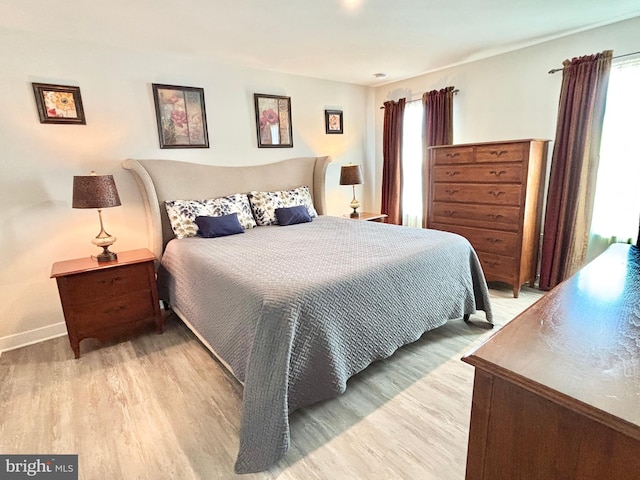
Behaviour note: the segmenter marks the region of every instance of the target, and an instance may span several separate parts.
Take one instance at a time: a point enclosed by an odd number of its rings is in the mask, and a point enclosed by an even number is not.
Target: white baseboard
[[[62,336],[67,334],[67,331],[65,322],[61,322],[55,324],[4,337],[0,337],[0,355],[4,352],[16,349]]]

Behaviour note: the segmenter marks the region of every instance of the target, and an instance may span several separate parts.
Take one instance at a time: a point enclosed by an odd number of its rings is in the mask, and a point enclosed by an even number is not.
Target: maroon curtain
[[[547,198],[541,261],[540,289],[549,290],[577,271],[584,264],[592,213],[603,120],[611,61],[612,51],[605,51],[598,54],[567,60],[563,63],[563,77]]]
[[[389,101],[384,103],[383,154],[382,199],[381,212],[388,215],[387,223],[402,225],[402,205],[401,200],[402,178],[402,145],[403,121],[406,99],[402,98],[397,102]]]
[[[440,90],[434,90],[424,93],[422,97],[422,101],[425,114],[424,119],[423,131],[424,135],[423,178],[423,217],[422,224],[425,229],[427,226],[427,218],[429,199],[429,183],[428,146],[451,145],[453,142],[453,103],[454,87],[450,86]]]

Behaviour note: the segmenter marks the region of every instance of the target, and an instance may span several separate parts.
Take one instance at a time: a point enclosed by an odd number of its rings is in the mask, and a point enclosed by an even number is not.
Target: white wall
[[[125,50],[0,30],[0,50],[2,54],[0,85],[4,94],[0,119],[0,259],[0,302],[3,308],[0,323],[0,351],[66,332],[55,281],[49,278],[52,262],[99,253],[90,241],[99,231],[96,211],[71,209],[72,176],[88,174],[90,170],[114,175],[123,206],[102,211],[107,231],[119,238],[112,248],[115,252],[147,246],[145,219],[140,195],[130,174],[120,168],[120,162],[127,157],[173,159],[220,165],[252,165],[301,156],[331,155],[334,160],[327,173],[328,214],[349,213],[351,188],[338,186],[339,164],[362,163],[373,158],[373,90],[359,86],[264,71],[239,68],[168,53]],[[202,87],[205,92],[210,148],[163,150],[159,148],[151,83],[158,83]],[[257,149],[253,100],[254,92],[291,96],[294,148]],[[87,126],[39,124],[31,82],[37,82],[80,86]],[[325,135],[324,108],[344,110],[344,135]],[[365,210],[373,195],[360,192]]]
[[[408,100],[419,98],[424,92],[452,85],[461,91],[454,98],[454,143],[463,143],[530,138],[554,139],[559,95],[562,78],[561,71],[551,76],[547,73],[550,69],[562,67],[563,60],[611,49],[618,55],[640,51],[640,17],[551,41],[524,49],[375,88],[376,107],[381,106],[386,100],[397,100],[404,97]],[[378,185],[381,181],[383,111],[376,108],[376,169]],[[379,207],[381,199],[377,190],[373,202]],[[553,148],[551,143],[549,154],[549,162]]]

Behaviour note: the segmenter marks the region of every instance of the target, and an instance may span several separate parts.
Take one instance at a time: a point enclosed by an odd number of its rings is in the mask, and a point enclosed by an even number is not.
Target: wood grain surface
[[[511,480],[519,478],[530,480],[564,479],[597,480],[608,478],[619,480],[639,479],[640,462],[640,249],[629,245],[615,244],[571,278],[555,288],[463,360],[476,367],[466,480]]]

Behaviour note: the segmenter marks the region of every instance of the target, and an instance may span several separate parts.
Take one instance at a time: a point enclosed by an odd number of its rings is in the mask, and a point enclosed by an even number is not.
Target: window
[[[416,227],[422,227],[422,215],[423,211],[422,198],[422,169],[423,155],[422,140],[423,108],[421,100],[406,103],[403,121],[402,158],[402,196],[403,214],[402,225]]]
[[[587,260],[592,259],[606,249],[609,244],[617,241],[635,243],[638,230],[638,224],[640,213],[640,144],[638,140],[638,126],[640,122],[640,60],[637,59],[618,63],[612,66],[607,96],[607,102],[604,121],[591,230],[591,235]]]

